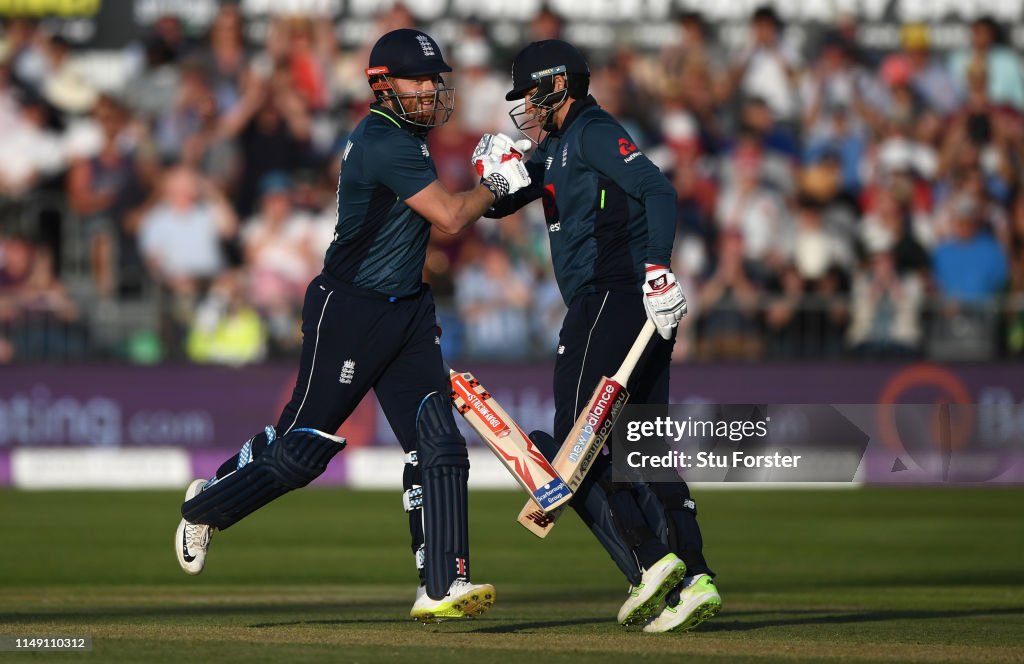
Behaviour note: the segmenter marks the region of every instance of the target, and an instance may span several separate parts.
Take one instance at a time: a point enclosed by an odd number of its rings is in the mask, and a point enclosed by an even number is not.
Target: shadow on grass
[[[608,617],[592,617],[575,619],[543,621],[535,621],[512,624],[495,625],[473,630],[469,633],[482,634],[492,634],[515,633],[540,629],[559,627],[568,627],[602,623],[613,623],[615,619]]]
[[[300,613],[347,613],[357,610],[362,612],[377,610],[384,612],[394,611],[400,603],[380,600],[342,603],[238,603],[213,605],[195,604],[161,607],[140,607],[136,606],[108,607],[67,611],[12,613],[0,613],[0,624],[15,625],[46,621],[87,622],[120,621],[131,619],[137,622],[147,619],[221,617],[257,615],[276,615]]]
[[[1024,616],[1024,607],[1008,607],[1006,608],[984,608],[965,610],[932,611],[928,610],[894,610],[851,612],[839,614],[825,614],[821,611],[807,610],[774,610],[725,612],[718,618],[701,626],[700,632],[723,632],[748,631],[771,627],[813,625],[835,625],[859,623],[884,622],[899,620],[924,620],[947,619],[989,616]],[[755,616],[765,614],[794,616],[757,620],[729,620],[730,617],[741,615]]]
[[[360,624],[371,625],[386,623],[391,624],[397,624],[412,623],[411,618],[397,619],[380,619],[356,618],[354,619],[332,619],[302,620],[258,623],[247,625],[248,628],[259,629],[282,627],[323,625],[356,625]]]

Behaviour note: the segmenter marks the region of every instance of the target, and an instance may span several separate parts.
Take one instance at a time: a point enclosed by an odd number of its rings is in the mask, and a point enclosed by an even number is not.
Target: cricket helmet
[[[522,100],[527,92],[536,89],[529,99],[516,106],[509,114],[516,126],[530,139],[534,140],[528,131],[539,127],[549,132],[553,129],[552,114],[567,101],[569,93],[568,85],[559,91],[554,89],[556,76],[565,75],[568,83],[570,77],[589,77],[590,71],[585,58],[576,47],[562,40],[553,39],[531,43],[521,50],[514,60],[512,68],[512,88],[506,95],[506,101]]]
[[[430,36],[418,30],[404,28],[389,32],[379,38],[371,50],[366,75],[377,99],[381,102],[390,101],[393,109],[404,121],[416,127],[429,128],[442,125],[449,119],[454,109],[454,88],[447,86],[442,75],[453,70],[444,60],[439,46]],[[424,91],[399,93],[393,86],[393,79],[412,79],[433,76],[436,85],[433,91]],[[416,106],[410,111],[401,103],[406,99],[416,99]],[[422,109],[424,99],[432,99],[429,110]]]

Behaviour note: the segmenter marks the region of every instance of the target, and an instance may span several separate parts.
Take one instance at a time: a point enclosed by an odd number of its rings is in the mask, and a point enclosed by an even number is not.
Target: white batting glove
[[[480,182],[490,190],[496,201],[529,185],[531,180],[526,168],[519,157],[514,157],[497,165],[490,174]]]
[[[514,158],[521,159],[532,144],[526,139],[516,141],[504,134],[483,134],[472,155],[471,162],[478,175],[485,178],[495,171],[499,165]]]
[[[675,276],[667,267],[648,264],[643,285],[644,304],[648,319],[654,323],[660,336],[667,340],[671,339],[672,332],[677,326],[679,321],[687,312],[687,303]]]

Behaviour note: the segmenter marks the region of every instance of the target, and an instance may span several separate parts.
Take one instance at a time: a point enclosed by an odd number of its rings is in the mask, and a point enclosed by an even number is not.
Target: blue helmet
[[[371,51],[366,76],[379,102],[391,102],[391,107],[403,120],[416,127],[429,128],[445,124],[454,110],[454,89],[446,85],[442,75],[453,70],[444,60],[439,46],[429,35],[414,29],[403,28],[389,32],[378,39]],[[398,92],[393,85],[393,79],[411,79],[434,76],[435,86],[434,91],[410,92]],[[415,106],[410,110],[405,107],[403,100],[415,99]]]
[[[506,101],[523,100],[526,93],[534,90],[528,101],[524,101],[508,112],[518,129],[531,140],[537,142],[531,131],[537,129],[552,131],[554,112],[568,100],[569,92],[568,84],[570,76],[589,79],[590,70],[584,57],[577,48],[565,41],[553,39],[531,43],[521,50],[514,60],[512,68],[512,88],[506,95]],[[555,90],[555,77],[565,75],[567,86],[560,90]]]

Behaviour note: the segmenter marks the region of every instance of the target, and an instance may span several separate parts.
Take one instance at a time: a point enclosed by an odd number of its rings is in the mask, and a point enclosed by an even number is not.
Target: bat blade
[[[552,465],[556,473],[564,479],[571,490],[576,492],[611,432],[616,419],[628,400],[629,394],[625,387],[637,363],[655,331],[654,323],[647,321],[641,330],[618,370],[611,378],[603,377],[563,443]],[[562,510],[549,512],[544,519],[533,518],[532,504],[527,503],[516,520],[531,532],[542,538],[548,535],[560,516]]]
[[[563,477],[571,490],[576,492],[611,432],[618,414],[629,398],[629,393],[621,384],[604,376],[601,382],[564,443],[552,465],[556,473]],[[544,538],[550,533],[563,510],[559,509],[545,513],[528,501],[517,517],[517,521],[537,537]]]
[[[451,398],[454,406],[531,497],[530,505],[543,512],[556,509],[567,502],[572,496],[572,491],[530,439],[471,373],[450,371]]]
[[[565,479],[570,489],[574,491],[579,487],[610,434],[619,413],[629,398],[629,394],[623,385],[610,378],[602,377],[601,382],[568,436],[553,464],[555,471]]]

